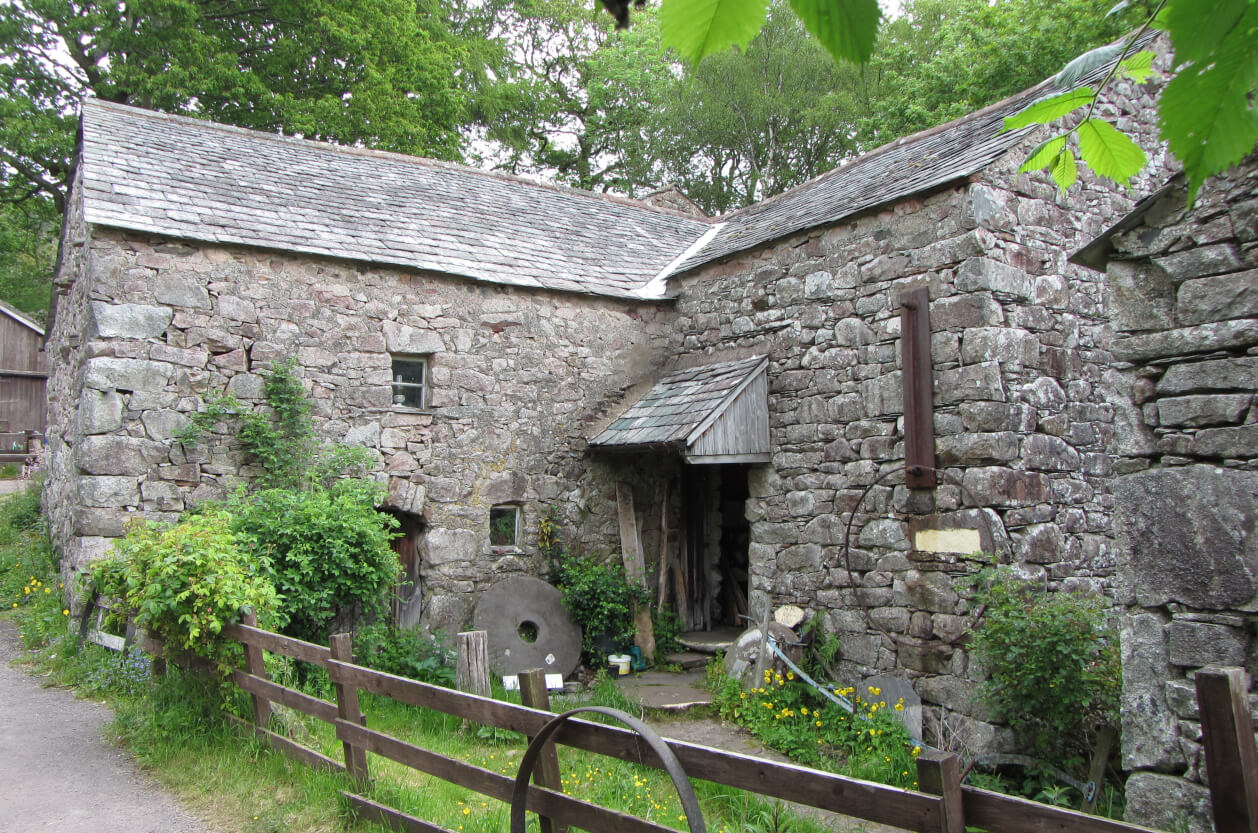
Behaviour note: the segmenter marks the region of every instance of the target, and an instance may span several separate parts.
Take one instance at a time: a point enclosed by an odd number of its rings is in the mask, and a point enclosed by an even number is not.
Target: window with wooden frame
[[[396,356],[392,356],[392,403],[396,408],[423,409],[427,407],[429,379],[428,375],[429,361],[427,356]]]

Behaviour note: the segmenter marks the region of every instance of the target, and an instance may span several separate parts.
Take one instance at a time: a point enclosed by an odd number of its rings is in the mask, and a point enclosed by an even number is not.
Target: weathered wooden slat
[[[939,798],[902,789],[678,741],[668,741],[686,771],[694,777],[883,824],[929,833],[939,830]],[[527,735],[535,735],[554,715],[471,695],[332,660],[327,667],[335,683],[355,686],[371,693]],[[583,721],[571,721],[558,731],[555,742],[659,769],[662,765],[649,746],[630,730]]]
[[[334,683],[338,719],[358,725],[363,722],[363,716],[359,705],[358,690],[354,685]],[[356,779],[365,783],[369,776],[365,749],[344,741],[343,749],[347,771]],[[344,632],[330,636],[330,654],[336,661],[347,662],[352,661],[352,637]],[[335,660],[329,659],[329,664]]]
[[[261,678],[255,677],[243,671],[237,670],[232,673],[232,681],[239,687],[249,693],[283,705],[328,723],[334,722],[338,717],[336,705],[304,693]]]
[[[518,675],[523,706],[550,712],[549,695],[545,680],[545,672],[541,669],[532,669]],[[541,752],[534,770],[533,781],[540,786],[562,791],[562,783],[557,753],[553,743],[547,743]],[[543,815],[538,821],[542,833],[565,833],[566,827]],[[533,738],[529,736],[530,744]]]
[[[942,803],[940,815],[940,833],[965,833],[966,829],[962,799],[960,767],[956,755],[937,751],[926,751],[917,758],[916,765],[919,785],[923,791],[940,797]]]
[[[266,651],[323,666],[331,656],[329,648],[245,625],[229,624],[223,628],[223,634],[243,643],[256,646]]]
[[[392,737],[339,719],[336,724],[337,736],[345,742],[457,785],[505,802],[511,800],[515,777],[498,773],[403,742]],[[613,830],[619,833],[675,833],[672,828],[661,826],[553,791],[532,784],[528,792],[526,808],[561,823],[589,830]]]
[[[247,674],[259,682],[266,680],[267,676],[263,651],[258,645],[243,642]],[[265,694],[261,689],[252,689],[252,703],[254,714],[254,722],[257,726],[265,727],[269,725],[271,714],[270,704]],[[255,610],[249,609],[244,614],[244,625],[256,629],[258,624]]]
[[[1255,748],[1253,723],[1249,707],[1244,672],[1241,668],[1204,668],[1195,673],[1195,683],[1200,714],[1215,831],[1219,833],[1255,833],[1258,829],[1258,755]]]
[[[328,757],[317,751],[233,715],[225,715],[232,724],[243,730],[251,733],[270,744],[276,751],[313,768],[338,771],[345,771],[344,765],[340,762]]]
[[[1155,833],[1152,829],[1077,811],[1043,804],[1023,798],[983,790],[968,786],[962,786],[965,824],[996,833]]]
[[[370,821],[403,833],[455,833],[450,830],[414,817],[359,795],[342,791],[341,794],[351,805],[355,814],[358,818]]]

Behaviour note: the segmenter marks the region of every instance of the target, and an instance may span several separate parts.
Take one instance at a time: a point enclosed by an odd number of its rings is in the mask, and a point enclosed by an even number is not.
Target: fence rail
[[[223,633],[246,646],[246,668],[232,673],[231,680],[254,699],[254,722],[235,721],[280,751],[310,765],[347,771],[364,789],[368,783],[368,752],[495,799],[510,802],[515,779],[429,750],[367,727],[357,700],[362,691],[533,738],[555,715],[548,710],[503,702],[365,668],[352,662],[348,635],[337,634],[329,648],[262,630],[249,618],[245,624],[228,626]],[[925,752],[917,761],[921,793],[676,740],[666,742],[687,772],[698,774],[703,780],[872,822],[924,833],[964,833],[968,825],[994,833],[1151,833],[1149,828],[963,785],[955,755]],[[1242,673],[1198,674],[1204,734],[1210,762],[1227,762],[1228,777],[1210,780],[1212,790],[1229,792],[1215,796],[1216,833],[1258,833],[1258,768]],[[526,794],[526,807],[542,816],[548,829],[562,830],[565,825],[640,833],[654,833],[671,829],[540,786],[537,778]],[[658,756],[637,732],[599,723],[571,719],[554,733],[554,743],[656,768],[664,767]],[[268,729],[273,702],[332,725],[344,751],[344,764]],[[323,700],[267,679],[262,651],[307,662],[326,669],[336,692],[336,703]],[[344,794],[358,813],[395,829],[420,833],[451,833],[445,829],[359,794]]]

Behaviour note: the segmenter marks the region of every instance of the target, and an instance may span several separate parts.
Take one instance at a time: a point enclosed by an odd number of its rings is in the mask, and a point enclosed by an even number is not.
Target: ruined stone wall
[[[1109,377],[1119,409],[1119,434],[1113,488],[1121,575],[1119,602],[1126,607],[1123,629],[1123,767],[1135,771],[1127,783],[1128,818],[1162,828],[1207,831],[1211,828],[1193,671],[1207,665],[1232,665],[1258,672],[1254,634],[1258,616],[1258,309],[1258,156],[1204,185],[1191,212],[1180,184],[1147,209],[1140,224],[1115,236],[1107,277],[1117,335],[1113,348],[1117,362]]]
[[[926,704],[927,738],[936,743],[999,749],[1012,739],[985,723],[990,719],[976,695],[981,670],[970,666],[963,637],[972,625],[965,578],[979,567],[972,550],[1014,565],[1026,578],[1051,588],[1109,590],[1115,569],[1107,494],[1114,412],[1099,386],[1110,355],[1101,281],[1094,272],[1067,263],[1067,257],[1131,207],[1132,198],[1090,178],[1064,196],[1042,179],[1015,174],[1026,148],[1012,152],[976,179],[712,264],[673,282],[680,295],[676,349],[690,361],[757,352],[769,353],[772,464],[753,469],[747,513],[751,523],[751,607],[792,603],[824,615],[825,627],[841,641],[841,669],[850,682],[879,671],[907,673]],[[943,473],[934,491],[905,488],[899,295],[917,286],[929,288],[937,464]],[[847,523],[855,510],[849,549],[844,547]],[[1140,100],[1145,91],[1127,86],[1126,91]]]
[[[423,519],[421,578],[425,623],[450,629],[466,624],[479,590],[511,573],[544,571],[535,544],[538,520],[555,504],[575,543],[616,541],[615,486],[583,459],[589,425],[632,380],[652,376],[661,358],[669,306],[477,284],[469,281],[254,250],[153,239],[94,228],[82,264],[62,274],[71,294],[59,307],[53,353],[62,357],[54,382],[52,503],[58,505],[53,530],[70,572],[106,549],[134,514],[168,521],[201,500],[220,497],[249,474],[229,422],[192,448],[174,440],[177,432],[208,395],[227,393],[255,408],[263,401],[263,368],[291,356],[311,398],[318,435],[325,440],[365,446],[378,452],[377,476],[388,486],[388,506]],[[421,411],[392,404],[392,354],[429,356],[429,407]],[[498,503],[522,507],[518,549],[489,547],[489,508]]]

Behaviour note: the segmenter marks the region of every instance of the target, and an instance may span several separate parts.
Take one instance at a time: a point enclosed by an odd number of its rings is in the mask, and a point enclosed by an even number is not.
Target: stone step
[[[662,659],[663,664],[668,665],[678,665],[684,670],[688,670],[705,667],[712,657],[711,654],[698,653],[693,651],[685,651],[667,656]]]

